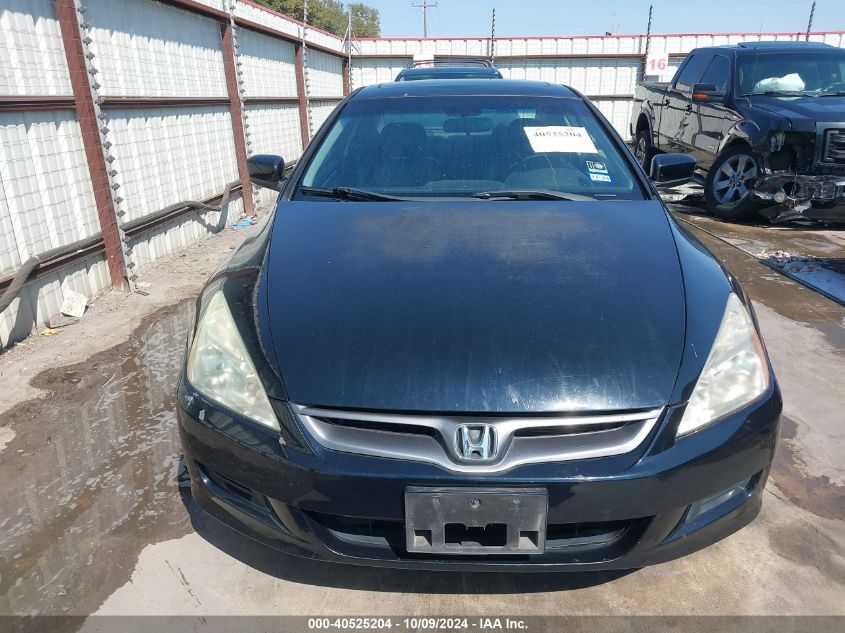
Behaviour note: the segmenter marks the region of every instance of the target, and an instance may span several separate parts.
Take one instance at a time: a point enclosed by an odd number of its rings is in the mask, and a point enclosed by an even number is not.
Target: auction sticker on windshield
[[[597,150],[585,127],[557,126],[547,126],[545,127],[527,127],[523,128],[531,146],[535,153],[556,152],[597,153]]]

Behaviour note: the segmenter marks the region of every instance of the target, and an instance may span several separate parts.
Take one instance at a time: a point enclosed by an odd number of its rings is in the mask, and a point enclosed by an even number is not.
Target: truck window
[[[715,85],[718,91],[727,91],[730,74],[730,60],[727,56],[716,55],[705,71],[701,78],[697,83]]]
[[[686,93],[691,93],[693,86],[701,75],[705,67],[712,57],[712,55],[699,53],[692,55],[681,71],[676,81],[675,88],[680,91]]]

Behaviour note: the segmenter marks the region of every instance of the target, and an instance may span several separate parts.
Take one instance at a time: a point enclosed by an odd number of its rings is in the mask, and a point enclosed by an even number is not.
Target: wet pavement
[[[795,222],[773,225],[761,217],[759,222],[745,223],[731,223],[718,220],[707,211],[702,201],[692,198],[683,203],[670,205],[677,217],[755,257],[771,268],[821,293],[845,306],[845,225],[822,225],[810,222]]]
[[[748,528],[705,550],[662,566],[610,574],[453,574],[392,571],[332,565],[296,559],[267,550],[206,518],[194,505],[184,480],[174,412],[174,390],[192,309],[189,301],[153,314],[125,343],[96,355],[82,364],[48,370],[35,380],[47,394],[2,413],[2,427],[10,429],[0,441],[0,614],[444,614],[845,614],[845,468],[845,308],[772,270],[712,233],[692,229],[740,280],[752,297],[785,399],[783,434],[761,514]],[[778,240],[757,226],[758,240]]]

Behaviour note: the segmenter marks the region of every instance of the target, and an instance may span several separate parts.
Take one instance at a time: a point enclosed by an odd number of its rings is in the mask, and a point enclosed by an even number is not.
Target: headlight
[[[279,424],[249,355],[238,333],[223,293],[219,290],[208,304],[200,319],[187,363],[187,376],[192,386],[209,398],[242,415],[270,428],[278,430]]]
[[[732,292],[728,298],[723,318],[708,357],[691,396],[677,431],[678,435],[690,433],[740,408],[760,396],[768,387],[770,378],[763,348],[748,312],[736,295]]]

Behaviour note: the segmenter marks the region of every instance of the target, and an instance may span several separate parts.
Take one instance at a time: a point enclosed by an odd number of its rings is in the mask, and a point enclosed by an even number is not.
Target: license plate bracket
[[[546,489],[540,488],[473,488],[408,486],[405,491],[405,526],[407,551],[413,553],[429,553],[467,555],[502,554],[539,554],[544,552],[548,501]]]

